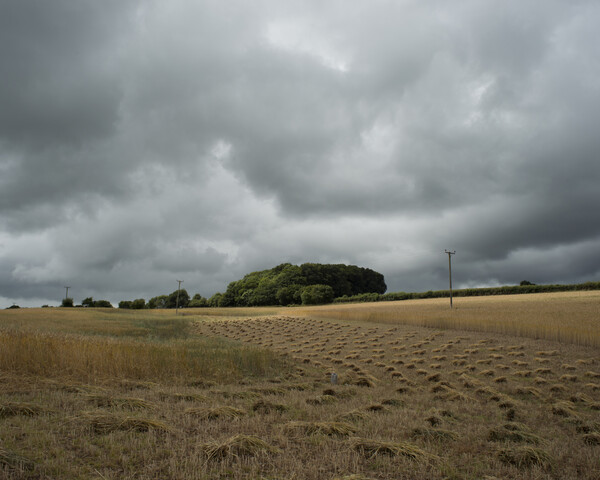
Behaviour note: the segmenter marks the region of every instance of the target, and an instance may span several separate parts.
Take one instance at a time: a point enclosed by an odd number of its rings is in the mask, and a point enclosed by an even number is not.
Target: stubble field
[[[293,310],[260,312],[269,316],[250,316],[253,311],[221,311],[219,316],[198,316],[194,309],[177,318],[164,312],[77,312],[52,309],[52,319],[42,310],[0,315],[0,475],[9,478],[64,478],[401,479],[504,479],[595,479],[600,477],[600,352],[597,346],[480,331],[410,325],[400,314],[395,323],[391,317],[336,318],[336,312],[321,313]],[[14,357],[29,341],[32,348],[15,363]],[[438,307],[415,305],[414,319],[423,315],[418,310]],[[570,322],[594,322],[598,319],[573,317]],[[338,385],[330,384],[330,373],[338,373]]]

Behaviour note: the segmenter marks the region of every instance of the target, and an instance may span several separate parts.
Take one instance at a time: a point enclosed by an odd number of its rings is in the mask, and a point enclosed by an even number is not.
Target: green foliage
[[[208,307],[208,300],[204,297],[203,297],[199,294],[195,294],[193,298],[190,301],[187,306],[189,308],[201,308]]]
[[[149,300],[146,308],[153,309],[167,308],[168,295],[160,295],[155,297],[154,297]]]
[[[523,280],[520,282],[520,286],[524,286],[535,285],[535,284],[527,280]]]
[[[587,282],[580,284],[556,285],[548,285],[524,284],[521,281],[521,285],[493,287],[487,288],[473,288],[453,290],[453,297],[484,296],[537,293],[573,291],[600,290],[600,282]],[[343,296],[334,299],[334,303],[353,303],[387,301],[393,301],[413,299],[432,298],[441,298],[450,296],[450,290],[442,290],[438,291],[417,292],[413,293],[399,292],[383,294],[365,294],[350,296]]]
[[[124,301],[120,301],[118,305],[119,309],[131,309],[132,307],[132,301],[128,301],[122,300]]]
[[[95,301],[93,306],[97,308],[113,308],[112,304],[107,300],[98,300],[96,301]]]
[[[223,294],[219,293],[215,293],[208,301],[208,306],[211,307],[220,307],[221,300],[223,296]]]
[[[64,307],[73,307],[74,305],[73,298],[69,298],[67,297],[62,300],[61,306]]]
[[[107,300],[101,300],[95,301],[94,302],[93,297],[87,297],[81,302],[82,306],[92,308],[90,307],[103,308],[113,308],[113,305]],[[123,308],[125,307],[121,307],[119,308]]]
[[[279,289],[276,294],[276,300],[279,305],[287,305],[300,304],[302,301],[301,297],[303,286],[298,284],[291,284],[293,285],[286,286]]]
[[[180,290],[176,290],[169,295],[166,304],[166,308],[177,308],[175,307],[183,308],[187,307],[190,300],[190,297],[188,293],[184,288]]]
[[[93,297],[88,297],[81,301],[82,306],[87,307],[92,307],[94,306],[94,302]]]
[[[306,287],[302,290],[301,296],[302,304],[305,305],[311,305],[331,303],[334,298],[334,292],[333,288],[327,285],[314,284],[316,285],[310,285]]]
[[[138,299],[137,299],[132,302],[131,303],[131,308],[134,309],[144,309],[146,306],[145,300],[142,298]]]
[[[386,288],[383,275],[372,270],[355,266],[349,266],[340,264],[330,265],[307,263],[300,266],[285,263],[268,270],[253,272],[246,275],[241,279],[230,283],[226,291],[218,300],[218,306],[259,306],[299,304],[302,300],[302,294],[306,286],[315,285],[325,285],[331,288],[334,296],[362,294],[367,292],[384,293]],[[329,298],[328,289],[327,293],[316,303],[323,303],[322,298]],[[307,299],[311,296],[309,292]]]

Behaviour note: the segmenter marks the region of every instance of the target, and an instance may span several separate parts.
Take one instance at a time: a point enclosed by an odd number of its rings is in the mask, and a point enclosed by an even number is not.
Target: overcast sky
[[[0,0],[0,306],[58,304],[68,284],[77,303],[87,296],[113,301],[155,296],[175,290],[179,278],[189,293],[208,297],[249,272],[288,262],[348,263],[383,272],[389,291],[418,291],[447,288],[448,260],[443,249],[454,249],[453,278],[455,287],[516,284],[525,279],[537,283],[600,281],[600,3],[596,1],[519,1],[248,0]]]

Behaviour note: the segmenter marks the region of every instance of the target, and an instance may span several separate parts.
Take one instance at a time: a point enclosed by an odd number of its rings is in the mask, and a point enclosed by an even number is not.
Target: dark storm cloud
[[[121,298],[146,297],[174,290],[174,278],[184,275],[187,291],[210,295],[247,272],[281,263],[313,261],[355,263],[383,271],[391,290],[419,290],[445,287],[444,248],[457,249],[457,280],[464,285],[530,281],[578,281],[597,278],[600,264],[594,250],[600,238],[598,136],[596,132],[600,104],[597,24],[600,10],[595,2],[504,2],[491,4],[474,0],[451,5],[443,1],[411,2],[202,2],[26,0],[0,3],[0,298],[11,299],[52,299],[66,282],[79,285],[78,296]]]
[[[22,145],[25,141],[31,146],[80,143],[91,138],[103,137],[113,131],[119,103],[119,79],[113,67],[118,40],[123,33],[124,21],[130,14],[128,2],[114,1],[100,3],[87,0],[75,3],[68,0],[48,2],[41,0],[9,1],[0,4],[0,56],[2,60],[2,88],[0,92],[0,101],[3,106],[0,112],[0,130],[5,141]]]

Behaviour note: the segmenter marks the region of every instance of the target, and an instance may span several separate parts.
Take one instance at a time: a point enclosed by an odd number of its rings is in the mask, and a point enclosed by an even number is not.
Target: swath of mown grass
[[[230,456],[255,456],[262,453],[278,453],[279,449],[269,444],[257,436],[239,434],[221,442],[214,442],[202,444],[201,448],[209,460],[218,460]]]

